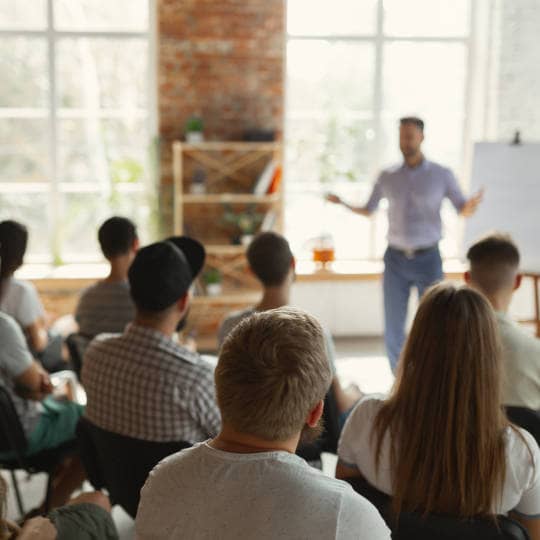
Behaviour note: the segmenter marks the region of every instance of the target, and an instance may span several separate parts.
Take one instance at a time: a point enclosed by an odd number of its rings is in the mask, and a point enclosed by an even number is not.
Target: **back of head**
[[[262,284],[267,287],[283,285],[293,263],[293,256],[288,242],[284,237],[274,232],[264,232],[257,235],[250,244],[247,251],[247,258],[251,269]]]
[[[137,239],[137,229],[133,222],[127,218],[114,216],[108,219],[102,224],[98,231],[98,239],[102,251],[105,257],[109,259],[128,254],[133,248],[134,244]]]
[[[384,404],[376,418],[374,429],[377,456],[385,434],[389,430],[392,435],[392,467],[395,510],[417,509],[463,516],[492,513],[494,498],[501,494],[505,470],[504,429],[508,424],[502,413],[500,403],[500,347],[494,314],[487,300],[479,293],[467,287],[457,288],[449,284],[440,284],[430,289],[422,299],[398,367],[398,376],[390,399]]]
[[[240,433],[252,435],[268,441],[284,441],[301,432],[309,413],[326,394],[332,377],[327,359],[323,333],[320,325],[313,317],[302,311],[291,308],[280,308],[255,314],[239,323],[228,336],[222,346],[215,374],[217,398],[223,421]]]
[[[493,233],[481,239],[471,246],[466,254],[470,264],[470,274],[473,285],[489,296],[504,290],[512,290],[520,261],[520,255],[517,247],[509,235],[498,233]]]
[[[28,232],[25,226],[15,221],[7,220],[0,223],[0,281],[10,276],[22,265],[27,246],[28,238]]]

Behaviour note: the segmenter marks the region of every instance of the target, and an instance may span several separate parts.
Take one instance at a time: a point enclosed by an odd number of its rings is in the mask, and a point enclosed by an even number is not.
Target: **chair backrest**
[[[346,479],[357,492],[369,500],[379,511],[391,530],[393,540],[458,540],[529,540],[528,533],[519,523],[504,516],[497,516],[497,524],[489,519],[479,518],[464,520],[451,516],[436,514],[431,514],[424,516],[416,512],[402,512],[397,521],[393,518],[390,510],[391,498],[387,495],[379,491],[362,478]]]
[[[531,433],[540,446],[540,412],[529,408],[522,407],[506,406],[506,412],[509,420],[515,424]]]
[[[79,333],[71,333],[65,339],[65,341],[73,368],[79,379],[81,374],[83,357],[86,348],[91,340],[91,339]]]
[[[23,469],[24,467],[24,457],[27,446],[27,440],[22,425],[10,395],[6,388],[0,383],[0,452],[5,453],[12,452]]]
[[[130,516],[135,517],[139,502],[140,492],[149,473],[159,461],[168,456],[190,446],[188,442],[154,442],[124,436],[101,429],[84,417],[79,420],[77,428],[77,436],[80,446],[80,454],[89,479],[95,489],[108,489],[112,504],[119,504]]]
[[[339,412],[332,385],[324,398],[324,407],[322,420],[324,428],[322,433],[318,440],[313,443],[299,445],[296,454],[308,461],[314,461],[319,459],[322,452],[336,453],[340,434],[339,417]]]

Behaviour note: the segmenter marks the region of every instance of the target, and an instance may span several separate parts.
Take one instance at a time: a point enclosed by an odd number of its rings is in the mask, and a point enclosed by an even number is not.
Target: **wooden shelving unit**
[[[204,295],[204,286],[199,278],[199,294],[194,296],[187,329],[195,334],[200,350],[210,351],[216,348],[217,330],[224,315],[230,311],[246,308],[256,303],[260,297],[259,287],[255,279],[248,270],[245,256],[246,246],[233,244],[234,228],[224,222],[223,217],[225,210],[241,213],[250,208],[263,215],[271,212],[275,218],[272,230],[282,231],[283,225],[283,182],[273,194],[254,194],[254,187],[269,161],[273,160],[281,165],[281,144],[276,142],[255,143],[251,142],[208,142],[197,144],[173,142],[174,205],[174,234],[185,234],[196,238],[204,244],[207,252],[206,266],[202,274],[209,268],[218,269],[222,276],[222,294],[215,296]],[[196,174],[205,176],[206,193],[191,193],[191,184]]]

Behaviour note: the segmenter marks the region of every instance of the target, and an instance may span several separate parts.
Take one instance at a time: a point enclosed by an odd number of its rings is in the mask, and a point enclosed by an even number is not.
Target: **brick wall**
[[[521,130],[523,141],[540,141],[540,48],[539,44],[540,28],[540,3],[536,0],[504,0],[501,7],[501,36],[499,66],[498,98],[498,137],[502,140],[510,140],[515,130]]]
[[[171,141],[182,138],[186,120],[195,114],[203,119],[206,140],[240,140],[244,131],[251,128],[275,129],[281,137],[283,120],[285,21],[285,0],[159,0],[158,5],[158,86],[159,128],[161,139],[161,160],[162,212],[165,228],[170,227],[172,203]]]

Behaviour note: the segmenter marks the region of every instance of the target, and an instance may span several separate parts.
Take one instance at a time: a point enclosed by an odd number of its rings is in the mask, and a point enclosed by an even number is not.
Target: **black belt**
[[[392,246],[388,246],[388,248],[405,256],[406,258],[411,259],[418,255],[432,250],[438,248],[438,243],[430,246],[416,249],[411,249],[407,250],[396,248]]]

